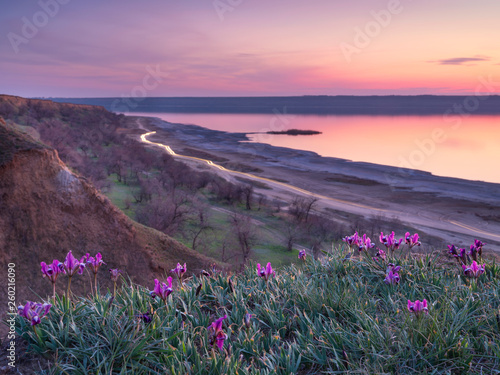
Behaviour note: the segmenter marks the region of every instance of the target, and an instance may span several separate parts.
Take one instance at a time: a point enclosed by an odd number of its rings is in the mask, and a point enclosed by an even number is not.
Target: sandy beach
[[[268,198],[289,201],[296,195],[313,196],[319,199],[315,209],[337,221],[347,223],[356,215],[375,220],[398,220],[418,231],[442,239],[442,245],[451,244],[468,248],[475,238],[485,241],[489,250],[500,252],[500,184],[435,176],[426,172],[418,171],[320,156],[312,152],[276,147],[259,143],[249,143],[245,134],[216,131],[193,125],[174,124],[153,118],[143,118],[137,121],[143,129],[157,132],[146,137],[148,141],[169,146],[176,155],[197,168],[211,171],[231,180],[251,180],[260,182],[255,186],[258,193],[265,194]]]

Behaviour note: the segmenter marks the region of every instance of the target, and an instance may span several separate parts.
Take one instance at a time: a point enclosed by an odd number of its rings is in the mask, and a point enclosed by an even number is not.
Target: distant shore
[[[132,98],[128,100],[121,98],[50,98],[51,101],[102,106],[113,112],[151,112],[188,113],[251,113],[268,114],[277,113],[328,115],[429,115],[460,116],[495,114],[500,114],[500,96],[484,94],[478,97],[474,95],[464,96],[438,96],[430,95],[408,96],[301,96],[279,97],[168,97]]]

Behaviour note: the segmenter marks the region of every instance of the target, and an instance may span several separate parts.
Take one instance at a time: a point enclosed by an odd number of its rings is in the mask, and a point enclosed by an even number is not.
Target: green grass
[[[402,267],[400,285],[392,286],[384,284],[386,264],[373,261],[370,257],[357,257],[344,262],[344,253],[338,249],[320,261],[307,260],[306,264],[293,265],[277,269],[275,277],[266,282],[256,275],[254,263],[241,274],[230,276],[216,274],[209,278],[191,277],[182,287],[176,286],[166,305],[161,301],[151,299],[148,289],[125,282],[113,301],[108,294],[95,297],[74,298],[72,303],[59,298],[48,314],[37,327],[38,338],[27,321],[18,316],[18,334],[28,341],[30,350],[42,354],[52,362],[50,373],[59,374],[307,374],[336,374],[347,373],[370,374],[437,374],[498,373],[500,368],[500,266],[488,264],[485,273],[476,280],[463,277],[459,268],[441,268],[439,259],[430,257],[423,259],[389,259]],[[227,337],[222,351],[210,345],[210,324],[226,313],[222,328]],[[408,300],[429,300],[429,313],[417,316],[406,309]],[[146,312],[152,313],[153,321],[148,325],[137,317]],[[250,327],[245,327],[243,320],[246,313],[253,314]]]
[[[125,213],[125,214],[135,220],[135,212],[133,209],[133,203],[129,206],[132,207],[127,209],[126,201],[135,202],[132,193],[133,187],[118,181],[116,175],[113,174],[107,178],[112,182],[110,189],[106,192],[106,196],[110,199],[112,203]]]
[[[278,234],[283,231],[283,219],[270,214],[268,209],[256,210],[258,204],[254,203],[254,210],[246,210],[245,204],[241,203],[234,205],[226,205],[215,202],[211,194],[204,190],[198,196],[204,200],[210,207],[219,208],[246,215],[262,223],[256,226],[257,239],[252,250],[251,259],[263,259],[262,262],[271,262],[279,266],[289,265],[297,258],[298,250],[291,252],[286,251],[283,246],[283,241]],[[231,231],[230,217],[228,213],[210,209],[210,224],[213,228],[209,231],[210,241],[205,243],[203,254],[220,260],[222,244],[229,239],[227,233]],[[105,193],[112,203],[134,220],[136,219],[136,209],[141,205],[136,203],[132,194],[136,187],[118,181],[116,174],[112,174],[107,178],[111,183],[110,189]],[[189,234],[198,228],[197,220],[187,220],[185,230],[173,235],[175,239],[188,247],[192,247],[192,238]],[[237,253],[237,245],[231,244],[228,252]],[[238,262],[238,257],[231,257],[232,260]]]
[[[280,266],[289,265],[294,262],[296,262],[298,258],[298,254],[299,250],[295,249],[291,252],[288,251],[285,246],[273,244],[268,244],[267,246],[265,245],[258,246],[253,249],[252,259],[261,263],[262,264],[267,264],[267,262],[271,262],[273,265]]]
[[[253,219],[258,220],[261,224],[255,226],[256,236],[256,240],[252,250],[251,258],[265,263],[270,262],[278,266],[289,265],[297,259],[298,250],[289,253],[278,238],[277,240],[277,234],[281,229],[282,219],[269,215],[267,211],[247,210],[243,206],[229,207],[221,205],[212,205],[212,207],[225,209],[231,212],[235,211],[241,214],[249,215]],[[209,231],[211,242],[209,247],[204,254],[219,260],[221,253],[222,243],[228,240],[228,232],[231,232],[230,215],[227,211],[210,210],[210,222],[213,228]],[[174,238],[191,248],[192,240],[184,238],[182,235],[178,235]],[[228,246],[228,253],[238,253],[238,246],[233,240]],[[197,228],[198,223],[192,222],[186,227],[189,229]],[[232,260],[238,262],[239,257],[231,257]]]

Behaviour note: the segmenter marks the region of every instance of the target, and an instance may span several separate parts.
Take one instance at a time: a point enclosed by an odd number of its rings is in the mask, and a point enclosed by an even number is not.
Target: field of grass
[[[364,252],[347,260],[345,250],[338,248],[318,262],[309,258],[304,263],[278,268],[268,281],[257,275],[255,264],[249,265],[242,274],[229,276],[216,272],[208,276],[193,277],[173,286],[173,290],[164,303],[159,297],[152,299],[149,293],[154,284],[152,279],[148,289],[123,280],[115,298],[109,292],[95,296],[74,296],[72,301],[58,297],[47,315],[34,327],[23,317],[17,317],[17,334],[29,343],[29,350],[44,356],[51,364],[46,374],[335,374],[347,373],[368,374],[494,374],[500,372],[500,266],[486,263],[485,272],[476,278],[465,277],[461,267],[442,267],[439,256],[392,258],[376,261]],[[399,283],[393,285],[384,283],[389,261],[401,267]],[[415,312],[408,309],[408,301],[428,300],[428,311]],[[67,281],[62,276],[57,282]]]
[[[268,244],[266,245],[257,246],[253,250],[252,259],[264,263],[270,262],[276,266],[280,266],[289,265],[297,260],[298,256],[299,250],[295,249],[291,252],[288,251],[285,246],[279,245]]]
[[[123,182],[119,182],[115,174],[113,174],[107,178],[112,183],[110,188],[104,194],[110,199],[112,203],[125,213],[128,216],[133,219],[135,219],[135,212],[132,205],[126,203],[134,201],[132,194],[133,187],[129,185],[124,184]]]
[[[263,262],[272,262],[278,265],[289,265],[297,259],[298,251],[289,252],[284,248],[281,233],[283,225],[283,219],[272,214],[269,208],[246,210],[245,204],[225,205],[214,201],[210,194],[200,196],[210,209],[208,211],[208,221],[210,226],[197,241],[196,250],[217,260],[228,261],[221,258],[223,243],[226,247],[226,257],[230,257],[229,261],[238,269],[242,260],[238,245],[234,237],[231,225],[231,215],[238,214],[249,216],[255,229],[255,240],[252,250],[251,259],[259,259]],[[187,221],[183,231],[172,236],[176,240],[191,248],[192,244],[193,233],[197,232],[199,225],[196,219]],[[119,186],[108,195],[114,203],[115,199],[119,204]],[[132,203],[132,209],[136,205]]]

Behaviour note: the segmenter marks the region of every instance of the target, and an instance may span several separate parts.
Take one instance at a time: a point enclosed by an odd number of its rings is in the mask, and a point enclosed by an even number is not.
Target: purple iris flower
[[[82,275],[85,264],[86,256],[82,257],[79,262],[73,255],[71,249],[66,257],[66,258],[63,264],[65,272],[68,276],[68,280],[67,297],[69,300],[71,297],[71,293],[70,289],[72,276],[77,272]]]
[[[270,277],[271,276],[275,276],[275,272],[272,267],[270,262],[269,261],[267,265],[265,268],[263,267],[259,264],[257,264],[257,275],[265,279],[266,283]]]
[[[63,264],[65,270],[69,277],[71,277],[77,272],[80,274],[82,274],[85,267],[85,263],[86,257],[82,257],[80,261],[77,260],[73,255],[71,250],[70,250],[66,257],[66,258]]]
[[[209,278],[211,275],[210,273],[204,270],[202,270],[202,275]]]
[[[468,268],[466,265],[462,265],[463,270],[465,275],[468,276],[477,278],[478,277],[485,272],[485,264],[481,265],[478,265],[476,261],[473,261],[471,265]]]
[[[380,242],[384,244],[388,250],[392,250],[393,251],[399,248],[403,240],[402,237],[399,241],[395,239],[395,235],[394,231],[389,235],[384,235],[382,231],[379,237]]]
[[[399,283],[400,279],[400,277],[398,273],[391,270],[389,270],[384,281],[386,284],[395,285]]]
[[[478,253],[476,246],[471,244],[470,249],[468,253],[472,258],[475,261],[477,261],[477,251]]]
[[[463,248],[459,248],[454,245],[448,245],[449,250],[448,253],[455,257],[460,264],[466,264],[466,250]]]
[[[113,297],[113,299],[116,294],[116,285],[120,275],[122,272],[121,270],[117,269],[109,269],[110,275],[110,277],[114,284]]]
[[[228,317],[225,314],[224,316],[218,319],[214,322],[213,322],[209,328],[211,332],[210,342],[212,346],[213,345],[216,344],[219,349],[222,350],[224,345],[224,341],[227,339],[227,335],[222,331],[222,321]]]
[[[376,255],[376,257],[375,259],[379,260],[378,259],[378,258],[383,259],[385,262],[386,258],[386,254],[384,250],[378,249],[378,251]]]
[[[457,252],[458,248],[454,245],[448,245],[448,249],[449,249],[448,253],[456,257],[458,256],[458,250]]]
[[[136,317],[139,317],[137,318],[141,320],[146,324],[148,324],[152,322],[152,318],[149,312],[144,313],[146,314],[141,314]]]
[[[44,262],[41,262],[41,270],[43,278],[47,277],[52,283],[55,283],[58,276],[60,274],[65,272],[63,264],[56,259],[54,260],[53,260],[52,264],[48,265]]]
[[[307,260],[306,259],[306,250],[304,249],[302,250],[300,250],[298,255],[298,259],[302,260],[303,261]]]
[[[479,257],[482,258],[482,249],[485,244],[481,241],[476,239],[474,240],[474,244],[470,246],[470,248],[469,255],[474,259],[472,260],[477,261],[477,256],[479,253]]]
[[[42,318],[47,315],[52,305],[47,303],[42,304],[40,303],[36,303],[28,301],[25,306],[18,306],[18,311],[19,315],[25,318],[30,321],[32,326],[34,326],[40,323]]]
[[[55,299],[56,296],[55,285],[58,275],[65,272],[63,263],[59,262],[56,258],[55,260],[53,260],[52,264],[48,265],[44,262],[41,262],[41,271],[43,275],[41,275],[45,278],[46,277],[51,281],[53,288],[53,298]]]
[[[86,261],[87,265],[89,265],[94,275],[94,289],[97,296],[98,291],[97,286],[97,277],[98,269],[99,269],[101,265],[105,264],[102,260],[102,255],[98,252],[95,257],[91,257],[89,253],[87,253],[86,256]]]
[[[118,269],[109,269],[110,275],[110,277],[113,282],[117,282],[122,271]]]
[[[186,264],[185,262],[183,266],[182,267],[180,263],[178,263],[176,267],[177,268],[172,269],[171,272],[175,273],[180,281],[181,280],[184,274],[187,270]]]
[[[383,234],[383,233],[382,231],[379,237],[379,241],[383,244],[387,246],[386,244],[388,243],[388,236]]]
[[[474,245],[478,248],[481,248],[486,245],[486,244],[479,240],[475,239],[474,241]]]
[[[172,285],[172,277],[169,276],[167,279],[168,285],[165,283],[160,283],[158,279],[155,279],[155,286],[152,292],[150,292],[151,297],[154,298],[157,296],[162,300],[163,300],[165,304],[167,303],[167,299],[169,295],[173,292]]]
[[[367,251],[372,248],[375,247],[375,244],[371,242],[371,239],[364,234],[362,238],[358,241],[359,245],[359,250],[360,252],[364,250]]]
[[[401,268],[401,266],[395,266],[393,263],[389,263],[387,268],[386,272],[392,271],[394,273],[398,273]]]
[[[423,312],[428,313],[428,304],[426,299],[425,299],[421,302],[417,299],[414,303],[409,300],[408,301],[407,307],[410,312],[414,312],[417,316],[420,316]]]
[[[96,273],[97,275],[98,270],[101,265],[105,264],[102,259],[102,255],[99,253],[97,253],[95,257],[91,257],[89,253],[87,253],[86,256],[86,262],[90,267],[95,275]]]
[[[398,273],[401,268],[400,266],[395,266],[394,264],[390,263],[389,263],[386,271],[387,273],[386,277],[383,281],[387,284],[394,285],[399,283],[400,279],[400,277]]]
[[[479,258],[483,259],[483,246],[486,245],[485,243],[479,240],[474,240],[474,246],[476,247],[477,251],[478,255],[479,253]]]
[[[414,247],[415,246],[421,246],[421,242],[419,241],[419,237],[418,233],[416,233],[412,235],[410,235],[410,232],[406,232],[405,237],[405,242],[409,247],[410,249]]]
[[[354,235],[350,236],[347,236],[342,239],[342,241],[346,242],[349,246],[350,247],[359,246],[361,238],[359,236],[357,232],[355,232]]]

